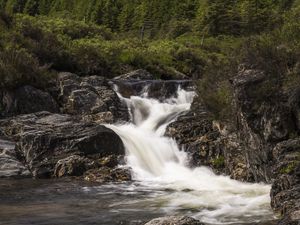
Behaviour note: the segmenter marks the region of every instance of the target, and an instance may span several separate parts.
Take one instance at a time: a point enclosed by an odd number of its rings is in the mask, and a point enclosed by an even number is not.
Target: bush
[[[49,80],[53,75],[48,70],[48,66],[40,66],[37,59],[31,55],[24,49],[17,49],[11,46],[8,46],[0,52],[0,87],[5,88],[12,88],[23,85],[28,84],[35,86],[44,86]]]

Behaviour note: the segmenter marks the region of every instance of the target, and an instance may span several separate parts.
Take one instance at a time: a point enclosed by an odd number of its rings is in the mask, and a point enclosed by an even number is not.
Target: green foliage
[[[291,174],[295,169],[297,165],[297,162],[292,162],[290,163],[281,169],[280,172],[282,174]]]
[[[198,80],[198,93],[204,105],[212,112],[212,116],[217,119],[228,119],[231,115],[232,90],[229,80],[236,75],[240,63],[250,68],[262,69],[268,76],[268,81],[257,88],[256,94],[261,97],[268,96],[280,88],[287,89],[294,88],[300,81],[300,0],[225,0],[188,0],[184,1],[178,0],[132,0],[126,1],[120,0],[0,0],[0,9],[6,10],[0,14],[0,46],[2,57],[2,69],[6,82],[13,86],[18,83],[35,82],[38,73],[43,81],[47,71],[68,71],[83,75],[98,74],[109,78],[131,70],[143,68],[151,72],[158,78],[176,78],[179,73]],[[13,63],[3,59],[7,56]],[[20,69],[31,73],[26,75]],[[21,63],[26,62],[27,68]],[[9,79],[8,70],[12,75]]]
[[[38,62],[38,60],[31,55],[24,49],[16,49],[12,46],[8,46],[0,52],[0,87],[4,87],[7,88],[19,86],[25,84],[31,84],[36,86],[40,86],[47,82],[51,75],[48,71],[46,66],[41,67]]]
[[[211,164],[216,168],[221,168],[225,166],[225,160],[224,156],[219,156],[216,158],[211,160]]]

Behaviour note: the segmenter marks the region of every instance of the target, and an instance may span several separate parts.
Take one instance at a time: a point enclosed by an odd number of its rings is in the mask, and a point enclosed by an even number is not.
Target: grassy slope
[[[147,69],[159,78],[176,78],[178,73],[182,73],[192,78],[199,80],[199,90],[204,102],[216,117],[223,117],[228,114],[228,110],[230,103],[231,91],[228,80],[235,75],[239,64],[243,63],[248,66],[262,69],[270,75],[270,81],[260,93],[272,92],[275,81],[280,80],[280,87],[287,89],[299,84],[300,69],[300,18],[300,1],[278,1],[273,5],[260,5],[258,10],[252,13],[253,6],[245,4],[242,0],[235,8],[221,5],[223,1],[215,1],[209,5],[202,1],[200,5],[192,9],[188,7],[170,10],[169,15],[162,17],[164,7],[160,7],[155,13],[149,14],[150,6],[144,5],[137,8],[134,13],[137,22],[144,24],[148,17],[157,24],[145,29],[145,39],[141,39],[137,24],[129,23],[123,6],[122,11],[116,12],[115,24],[99,19],[80,20],[79,12],[77,20],[73,18],[76,12],[71,16],[64,10],[60,11],[54,7],[45,16],[41,15],[30,16],[25,14],[8,14],[12,10],[8,6],[4,7],[7,12],[0,13],[0,87],[14,87],[26,84],[42,86],[58,71],[68,71],[83,75],[91,75],[95,74],[111,78],[117,75],[139,68]],[[142,12],[148,15],[141,18],[136,17]],[[253,20],[249,20],[249,14],[256,13],[252,15]],[[14,0],[6,2],[12,4]],[[186,1],[192,4],[194,1]],[[30,13],[24,10],[20,12]]]

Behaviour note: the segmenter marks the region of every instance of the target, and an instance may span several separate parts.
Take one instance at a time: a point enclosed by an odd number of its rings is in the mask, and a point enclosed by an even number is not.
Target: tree
[[[24,6],[25,8],[26,0],[8,0],[6,3],[6,4],[5,8],[7,12],[12,13],[18,13],[23,12]]]
[[[32,16],[33,16],[39,13],[39,1],[37,0],[27,0],[26,4],[25,5],[24,11],[23,12]]]
[[[206,28],[210,34],[214,35],[227,34],[240,34],[241,20],[240,16],[238,12],[238,8],[237,1],[235,0],[210,0],[207,4],[206,13],[203,13],[202,24],[203,28]]]

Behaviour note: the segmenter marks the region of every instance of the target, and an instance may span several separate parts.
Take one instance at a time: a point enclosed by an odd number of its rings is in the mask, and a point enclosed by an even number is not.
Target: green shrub
[[[11,88],[19,86],[26,84],[30,84],[36,86],[44,86],[52,76],[53,74],[50,73],[47,66],[40,66],[37,59],[31,55],[24,49],[17,49],[11,46],[8,46],[0,52],[0,87]]]
[[[91,75],[93,74],[105,76],[110,76],[110,68],[108,59],[105,54],[100,43],[94,42],[90,40],[83,39],[76,41],[72,42],[72,44],[70,48],[70,54],[71,52],[73,58],[76,63],[76,71],[81,75]]]

